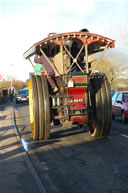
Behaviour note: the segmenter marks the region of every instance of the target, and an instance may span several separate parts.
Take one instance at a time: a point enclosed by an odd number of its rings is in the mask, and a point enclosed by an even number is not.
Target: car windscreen
[[[128,102],[128,93],[124,93],[123,96],[123,102]]]
[[[28,90],[20,90],[18,93],[19,95],[22,94],[28,94]]]

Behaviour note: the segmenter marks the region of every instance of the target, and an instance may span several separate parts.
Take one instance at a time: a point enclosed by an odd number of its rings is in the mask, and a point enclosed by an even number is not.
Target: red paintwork
[[[79,109],[83,108],[84,110],[86,103],[86,96],[85,98],[86,94],[85,96],[86,92],[86,87],[79,87],[75,88],[67,88],[66,94],[69,95],[73,95],[73,98],[67,99],[66,100],[66,104],[69,105],[75,105],[72,107],[69,108],[71,109]],[[76,99],[81,99],[82,97],[83,101],[84,102],[69,102],[69,100]]]
[[[63,45],[61,46],[65,45],[65,42],[70,39],[74,39],[76,38],[83,42],[84,46],[86,44],[90,45],[89,44],[96,42],[104,42],[105,45],[108,45],[108,47],[113,48],[114,46],[115,40],[113,40],[109,38],[96,34],[84,32],[69,32],[67,33],[58,34],[51,36],[50,36],[34,44],[35,47],[40,46],[40,45],[48,42],[53,43],[59,45]]]
[[[115,45],[115,40],[113,40],[109,38],[96,34],[85,32],[67,32],[69,33],[54,34],[56,35],[49,36],[46,38],[36,43],[24,53],[24,58],[32,57],[31,56],[36,52],[34,51],[40,47],[42,47],[46,44],[55,44],[61,46],[65,46],[65,44],[67,41],[68,40],[75,39],[79,39],[82,43],[84,45],[89,45],[93,43],[95,44],[95,43],[99,42],[101,46],[105,46],[108,45],[108,48],[113,48]],[[101,51],[100,48],[99,51]]]
[[[66,95],[70,95],[74,96],[71,98],[67,98],[66,101],[66,105],[74,105],[68,108],[71,110],[75,110],[76,114],[77,115],[71,115],[70,117],[70,121],[80,124],[87,123],[88,119],[88,116],[86,115],[78,115],[80,111],[79,110],[81,109],[86,110],[87,108],[87,87],[85,86],[78,86],[80,87],[67,88],[66,91]],[[67,78],[67,83],[69,79],[71,79],[75,82],[73,83],[80,83],[85,82],[85,83],[89,82],[87,80],[87,76],[83,76],[79,75],[81,76],[72,76],[71,78]]]
[[[41,75],[46,75],[46,72],[41,72]]]
[[[74,110],[74,109],[79,111],[79,109],[86,109],[87,107],[86,100],[87,102],[86,95],[87,97],[86,92],[86,87],[78,87],[76,88],[67,88],[67,90],[66,94],[69,95],[73,95],[73,97],[69,99],[66,99],[66,104],[69,105],[75,105],[71,107],[70,106],[70,110]],[[70,116],[70,121],[71,121],[75,123],[81,124],[85,123],[83,124],[87,123],[88,119],[88,116],[86,115],[72,115],[74,116]],[[83,99],[83,102],[73,102],[69,103],[69,100],[73,100],[74,99],[78,100],[79,99]]]
[[[75,122],[73,123],[83,124],[87,123],[88,119],[88,115],[82,115],[78,116],[72,116],[70,117],[70,121]]]
[[[72,79],[74,82],[87,82],[87,76],[73,76]],[[67,78],[68,81],[70,78]]]

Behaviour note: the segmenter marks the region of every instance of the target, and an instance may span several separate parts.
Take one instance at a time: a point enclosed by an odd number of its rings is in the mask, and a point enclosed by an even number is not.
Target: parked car
[[[16,96],[16,103],[23,102],[28,102],[29,101],[29,97],[28,88],[27,86],[26,88],[22,89],[19,90]]]
[[[128,119],[128,91],[118,91],[120,92],[115,92],[115,93],[112,98],[112,116],[114,120],[115,116],[120,117],[121,117],[122,122],[126,122]]]

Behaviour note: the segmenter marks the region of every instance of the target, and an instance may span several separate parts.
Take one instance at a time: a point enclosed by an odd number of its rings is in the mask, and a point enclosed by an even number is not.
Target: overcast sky
[[[28,79],[28,74],[33,70],[29,61],[23,59],[23,53],[35,43],[43,39],[47,36],[49,32],[56,32],[58,33],[74,31],[78,31],[83,28],[88,28],[90,32],[102,35],[110,38],[116,40],[116,47],[113,49],[111,49],[111,55],[121,58],[120,63],[128,65],[128,55],[127,50],[128,36],[127,38],[128,30],[128,0],[0,0],[0,24],[1,28],[0,33],[0,74],[5,78],[8,76],[12,76],[19,80],[24,80]]]

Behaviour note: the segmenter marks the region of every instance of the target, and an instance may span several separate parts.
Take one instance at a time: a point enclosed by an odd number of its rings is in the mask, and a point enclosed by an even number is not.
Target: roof
[[[96,34],[87,32],[69,32],[67,33],[55,34],[51,34],[51,35],[36,43],[27,50],[23,55],[25,59],[27,59],[33,55],[35,54],[36,50],[42,47],[42,48],[48,44],[49,46],[53,46],[51,45],[55,44],[59,46],[64,46],[67,41],[73,39],[71,40],[77,39],[82,42],[83,45],[87,44],[88,46],[93,45],[96,45],[97,47],[97,51],[101,51],[103,46],[104,48],[107,44],[109,48],[113,48],[114,46],[115,40],[113,40],[109,38]],[[93,53],[93,49],[92,47],[92,51]],[[94,47],[96,46],[92,46]]]

